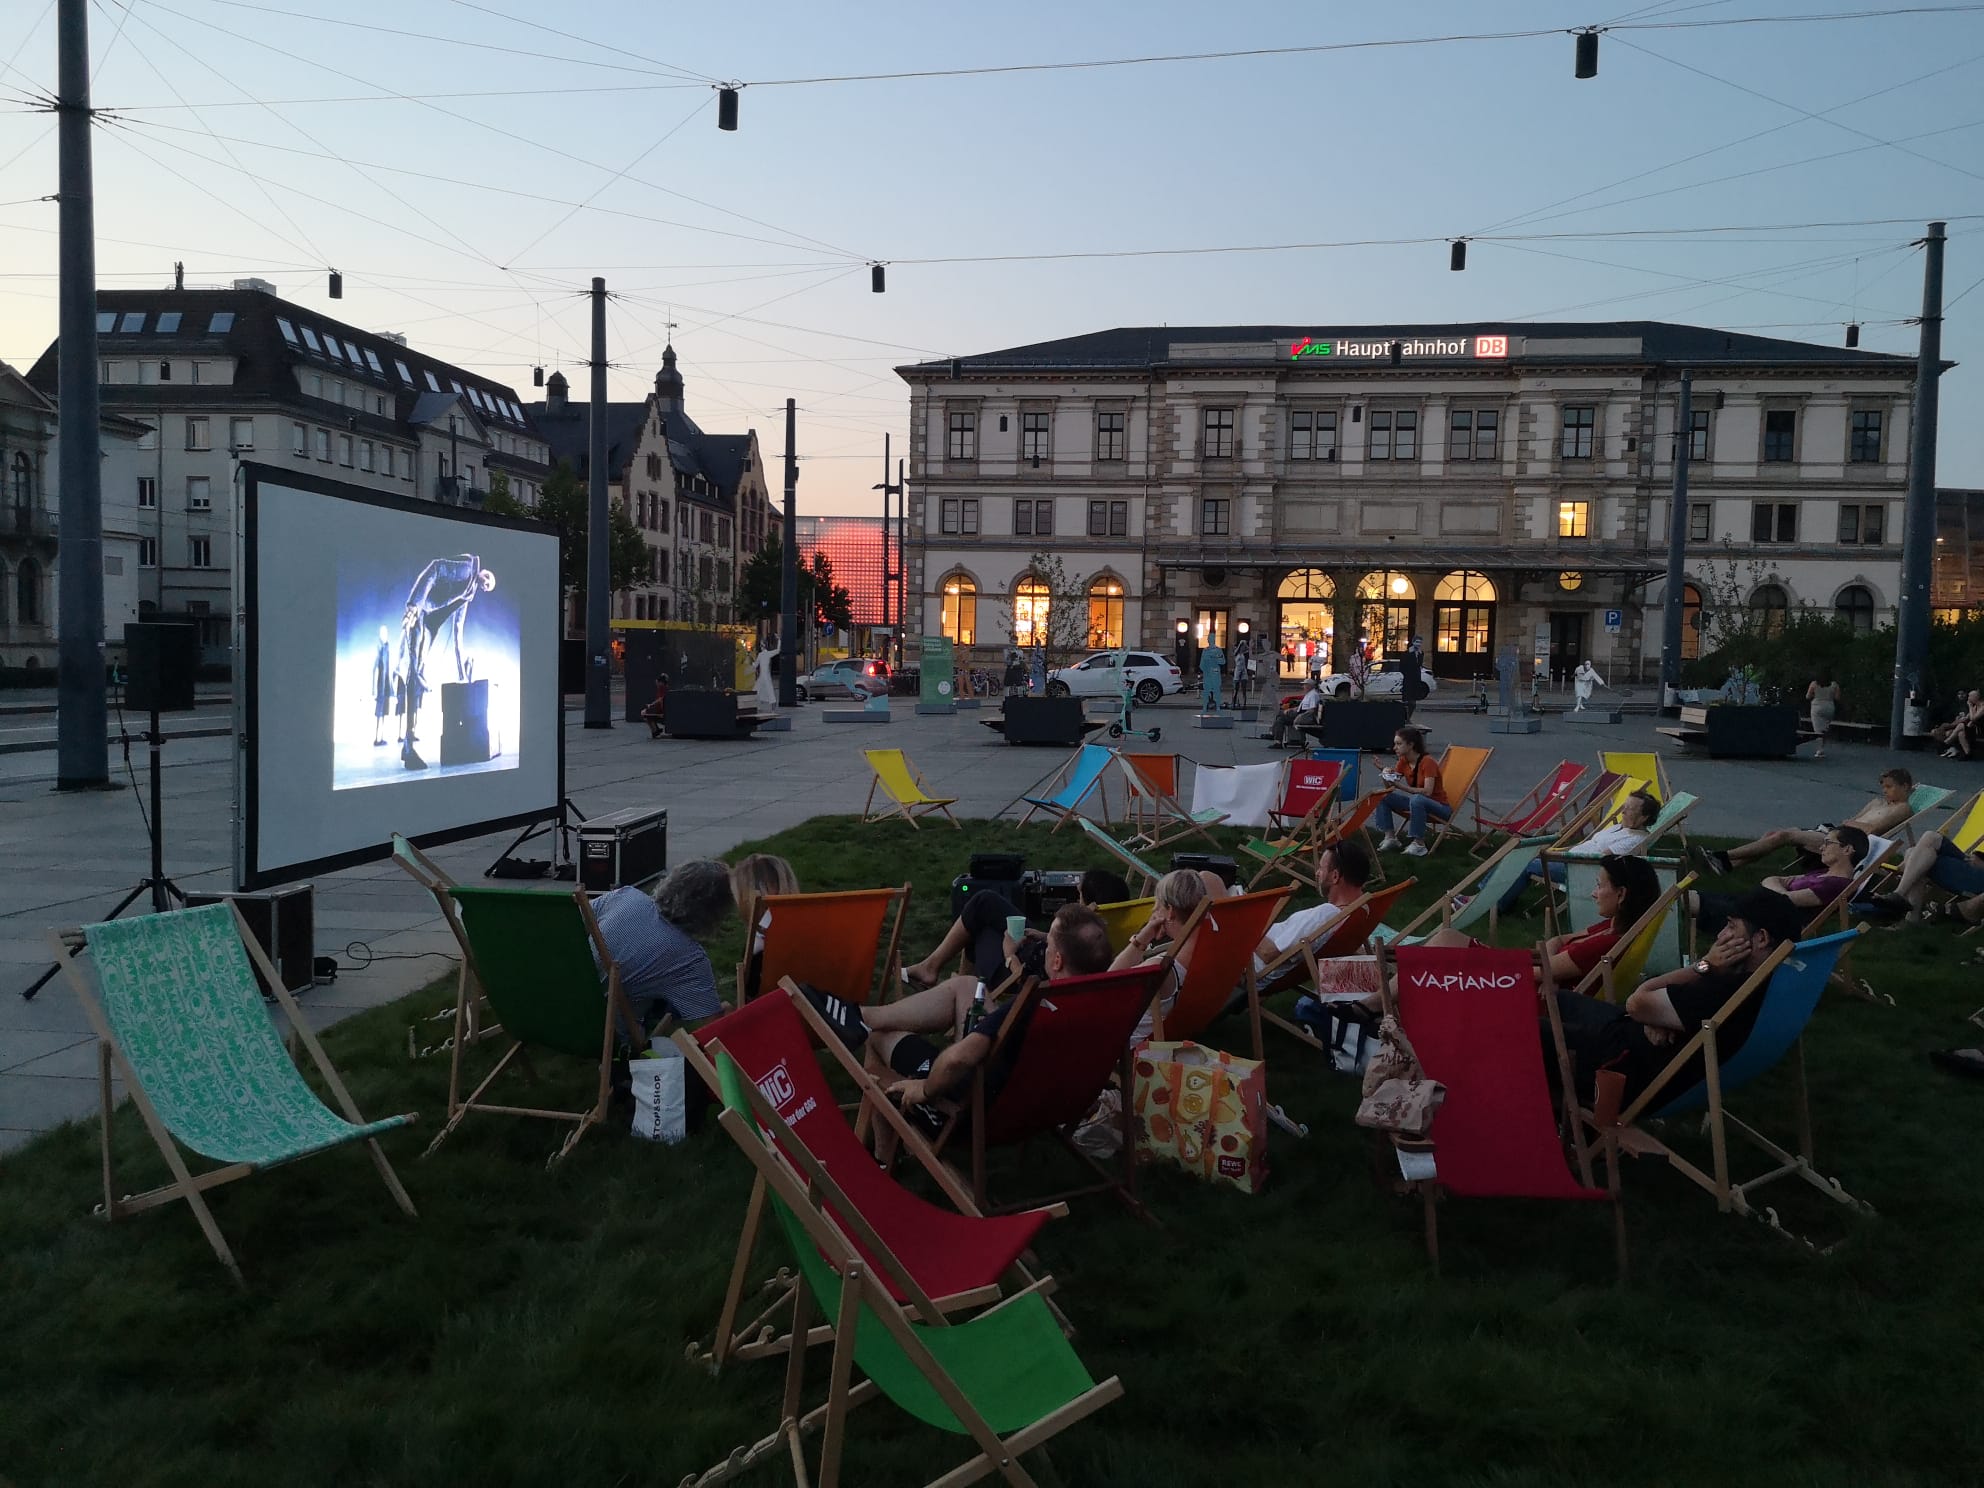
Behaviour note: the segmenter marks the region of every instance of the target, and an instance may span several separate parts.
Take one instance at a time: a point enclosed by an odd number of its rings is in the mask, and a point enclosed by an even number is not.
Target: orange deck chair
[[[901,933],[910,895],[910,884],[902,887],[755,897],[746,907],[744,919],[752,928],[751,942],[737,968],[737,1005],[789,978],[856,1005],[891,999],[898,981]]]

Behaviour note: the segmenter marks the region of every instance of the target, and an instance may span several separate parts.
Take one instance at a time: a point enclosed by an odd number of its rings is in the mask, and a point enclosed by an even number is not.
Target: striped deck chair
[[[1578,784],[1586,773],[1585,767],[1565,759],[1506,812],[1490,815],[1477,803],[1478,832],[1473,850],[1477,856],[1493,847],[1492,839],[1499,834],[1520,838],[1555,832],[1558,823],[1572,810]]]
[[[1782,946],[1693,1034],[1630,1104],[1621,1105],[1622,1078],[1608,1072],[1598,1075],[1598,1098],[1580,1119],[1604,1139],[1609,1150],[1632,1156],[1656,1156],[1715,1197],[1719,1210],[1757,1218],[1784,1233],[1773,1209],[1752,1206],[1750,1192],[1778,1178],[1795,1175],[1834,1201],[1869,1214],[1872,1210],[1814,1167],[1813,1131],[1805,1084],[1802,1039],[1845,946],[1862,932],[1856,929]],[[1795,1085],[1796,1153],[1786,1149],[1727,1111],[1727,1098],[1779,1064],[1789,1061]],[[1710,1171],[1685,1159],[1642,1122],[1703,1112],[1711,1148]],[[1763,1151],[1776,1165],[1756,1177],[1734,1183],[1727,1154],[1732,1133]],[[1720,1032],[1747,1001],[1759,1000],[1748,1036],[1734,1052],[1723,1049]]]
[[[821,1168],[834,1187],[831,1212],[895,1299],[913,1305],[923,1320],[939,1324],[947,1314],[997,1301],[1003,1283],[1022,1291],[1035,1283],[1021,1261],[1047,1220],[1065,1215],[1065,1207],[996,1218],[981,1217],[951,1169],[933,1160],[924,1172],[948,1203],[927,1201],[904,1187],[876,1163],[844,1116],[814,1054],[809,1032],[846,1061],[853,1058],[816,1012],[786,985],[691,1032],[677,1030],[674,1041],[715,1094],[720,1094],[717,1072],[707,1051],[719,1046],[778,1112],[789,1134]],[[711,1347],[697,1356],[715,1372],[730,1358],[747,1360],[785,1353],[792,1345],[791,1331],[774,1332],[770,1320],[793,1306],[794,1280],[783,1273],[759,1290],[777,1293],[757,1317],[739,1323],[747,1276],[762,1217],[765,1194],[761,1178],[747,1206],[730,1280]],[[869,1103],[874,1120],[899,1127],[906,1119],[886,1100]],[[806,1343],[824,1342],[829,1330],[820,1329]],[[911,1154],[927,1155],[919,1143]]]
[[[1428,848],[1433,851],[1447,836],[1476,837],[1481,836],[1479,791],[1482,775],[1495,752],[1493,747],[1450,745],[1442,751],[1439,762],[1442,784],[1451,810],[1446,821],[1434,823]],[[1461,825],[1462,812],[1471,808],[1475,817],[1475,826],[1471,831]]]
[[[1114,751],[1102,745],[1084,743],[1057,772],[1063,783],[1050,795],[1025,794],[1020,798],[1029,807],[1018,822],[1022,827],[1038,812],[1051,813],[1054,818],[1053,831],[1084,815],[1082,808],[1092,794],[1101,804],[1103,824],[1109,821],[1104,779],[1116,759]]]
[[[917,1320],[890,1293],[876,1269],[837,1217],[824,1168],[812,1162],[766,1098],[719,1046],[716,1065],[724,1108],[717,1121],[752,1164],[796,1272],[792,1333],[809,1337],[816,1310],[828,1323],[834,1349],[826,1401],[808,1412],[803,1405],[807,1349],[790,1349],[779,1425],[769,1436],[738,1448],[690,1484],[713,1485],[768,1459],[786,1459],[800,1488],[837,1488],[842,1483],[849,1411],[880,1394],[929,1427],[968,1438],[977,1452],[957,1467],[933,1474],[933,1483],[965,1484],[993,1476],[1016,1488],[1033,1483],[1020,1458],[1123,1394],[1117,1377],[1096,1383],[1077,1357],[1043,1296],[1032,1290],[1019,1292],[971,1320],[946,1326]],[[807,1470],[804,1440],[814,1431],[822,1432],[816,1474]]]
[[[862,752],[872,774],[871,787],[864,805],[862,820],[866,824],[900,817],[916,829],[918,817],[940,811],[960,831],[963,827],[950,810],[959,798],[941,798],[930,794],[921,776],[911,765],[902,749],[867,749]],[[882,790],[886,799],[882,810],[873,810],[876,789]]]
[[[187,1203],[220,1262],[239,1284],[243,1276],[203,1196],[206,1190],[353,1142],[363,1142],[391,1197],[410,1219],[415,1209],[375,1138],[416,1120],[412,1113],[366,1122],[268,957],[233,904],[222,903],[49,932],[56,964],[71,986],[98,1041],[104,1218],[111,1221],[177,1200]],[[172,1181],[140,1195],[120,1196],[114,1184],[112,1158],[113,1073],[121,1079],[170,1172]],[[266,1014],[257,969],[336,1104],[336,1110],[309,1088]],[[222,1165],[194,1175],[181,1148]],[[92,978],[77,959],[86,952]]]
[[[1226,821],[1226,814],[1214,808],[1191,811],[1179,800],[1178,755],[1118,752],[1117,759],[1122,772],[1128,804],[1126,812],[1135,831],[1131,843],[1151,851],[1194,835],[1212,847],[1219,846],[1206,829]]]
[[[1162,875],[1162,871],[1151,866],[1132,849],[1114,838],[1086,817],[1077,816],[1074,821],[1091,843],[1101,848],[1136,877],[1132,882],[1133,886],[1148,890],[1154,886]]]
[[[1402,895],[1414,887],[1416,880],[1408,879],[1362,896],[1313,936],[1290,945],[1266,962],[1251,978],[1256,1016],[1326,1054],[1328,1050],[1307,1028],[1265,1006],[1263,999],[1319,986],[1323,963],[1360,954],[1376,940],[1384,916]]]
[[[1313,860],[1317,844],[1326,828],[1344,776],[1341,765],[1335,760],[1315,761],[1299,757],[1287,762],[1280,801],[1270,811],[1270,820],[1281,836],[1249,839],[1240,844],[1240,853],[1262,864],[1247,884],[1250,890],[1271,873],[1280,873],[1315,889],[1314,873],[1305,870],[1304,861]]]
[[[912,888],[907,882],[902,887],[754,897],[747,905],[742,919],[754,927],[753,944],[736,970],[736,997],[740,1007],[764,988],[776,987],[788,977],[857,1006],[890,999],[899,987],[900,943]]]
[[[1229,1008],[1237,988],[1246,987],[1254,1059],[1263,1058],[1260,1010],[1254,986],[1254,956],[1261,942],[1293,891],[1287,887],[1205,901],[1189,940],[1191,949],[1182,982],[1169,1006],[1153,1010],[1152,1040],[1197,1040]]]
[[[1558,1109],[1575,1110],[1569,1058],[1553,1015],[1557,1056],[1554,1072],[1538,1054],[1538,981],[1527,949],[1403,947],[1397,952],[1394,991],[1398,1018],[1426,1074],[1446,1087],[1446,1097],[1431,1127],[1433,1175],[1409,1178],[1422,1196],[1428,1254],[1438,1266],[1437,1201],[1441,1192],[1464,1197],[1510,1197],[1612,1203],[1619,1274],[1627,1273],[1626,1238],[1614,1164],[1606,1189],[1593,1186],[1588,1149],[1573,1121],[1575,1173],[1570,1169],[1557,1122]]]

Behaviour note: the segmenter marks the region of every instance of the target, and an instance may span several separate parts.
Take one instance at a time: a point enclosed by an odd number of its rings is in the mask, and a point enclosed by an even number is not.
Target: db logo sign
[[[775,1109],[782,1110],[794,1097],[796,1089],[785,1062],[782,1061],[757,1082],[760,1090]]]
[[[1478,335],[1474,341],[1474,355],[1478,358],[1503,358],[1509,356],[1508,335]]]

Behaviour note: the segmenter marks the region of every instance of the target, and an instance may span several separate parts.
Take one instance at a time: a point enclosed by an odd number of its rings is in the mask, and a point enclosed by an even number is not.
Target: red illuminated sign
[[[1508,355],[1508,337],[1504,335],[1486,335],[1474,337],[1474,357],[1479,358],[1502,358]]]

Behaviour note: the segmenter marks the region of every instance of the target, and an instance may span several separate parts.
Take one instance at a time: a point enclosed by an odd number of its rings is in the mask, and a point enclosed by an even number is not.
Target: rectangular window
[[[179,330],[182,319],[182,312],[163,312],[158,316],[155,328],[156,333],[167,334],[175,333]]]
[[[363,353],[367,364],[374,373],[382,377],[384,376],[384,369],[376,353],[368,348]]]
[[[152,426],[147,426],[144,433],[139,437],[136,448],[142,451],[156,451],[159,447],[159,429]]]
[[[718,545],[726,550],[732,545],[732,525],[730,519],[726,517],[720,517],[718,521]]]
[[[254,449],[254,422],[252,418],[236,417],[230,420],[230,447],[235,450],[248,451]]]
[[[1230,500],[1225,498],[1203,498],[1201,504],[1200,532],[1202,536],[1228,536],[1230,529]]]
[[[99,334],[108,334],[115,331],[118,319],[117,311],[100,311],[97,315],[97,330]]]
[[[1480,460],[1491,461],[1497,458],[1499,415],[1496,410],[1455,410],[1450,417],[1449,459],[1456,461]]]
[[[1883,413],[1877,410],[1854,410],[1851,414],[1849,460],[1855,463],[1879,463],[1882,457]]]
[[[1035,462],[1050,458],[1050,415],[1045,412],[1023,412],[1021,416],[1022,432],[1022,459]]]
[[[395,359],[394,366],[403,384],[410,388],[415,385],[413,375],[404,360]]]
[[[1374,410],[1371,414],[1368,426],[1367,457],[1372,460],[1388,460],[1392,459],[1393,439],[1393,416],[1391,412]]]
[[[1766,410],[1764,421],[1764,436],[1763,459],[1767,462],[1791,462],[1795,459],[1796,410]]]
[[[313,329],[306,325],[299,328],[305,344],[310,351],[320,353],[322,352],[322,344]]]
[[[1122,461],[1125,457],[1125,431],[1126,415],[1120,411],[1098,411],[1096,418],[1095,458],[1100,461]]]
[[[1760,543],[1792,543],[1797,541],[1797,525],[1798,507],[1796,503],[1755,502],[1753,506],[1753,520],[1752,541]]]
[[[323,428],[317,428],[315,433],[316,458],[320,461],[328,463],[331,459],[331,439],[330,432]]]
[[[381,445],[379,449],[379,473],[387,477],[392,477],[395,472],[395,458],[393,446]]]
[[[657,549],[655,553],[657,582],[664,583],[669,582],[670,552],[665,549]]]
[[[940,532],[945,535],[956,535],[959,531],[959,501],[955,498],[944,498],[940,504]]]
[[[338,444],[338,461],[341,465],[349,467],[353,464],[353,439],[349,434],[339,435]]]
[[[1711,539],[1712,503],[1691,503],[1689,509],[1688,540],[1692,542],[1704,542]]]
[[[1589,501],[1561,500],[1558,504],[1557,533],[1560,538],[1583,539],[1589,537]]]
[[[979,513],[979,501],[975,498],[963,498],[960,502],[960,530],[963,535],[976,535],[980,532]]]
[[[1050,500],[1039,500],[1034,503],[1034,531],[1036,536],[1052,536],[1054,529],[1054,502]]]
[[[1880,504],[1864,505],[1842,504],[1839,510],[1838,540],[1843,544],[1878,545],[1883,541],[1885,506]]]
[[[293,454],[300,457],[307,457],[308,451],[308,430],[306,425],[300,422],[292,422],[291,428],[292,434],[292,441],[291,446]]]
[[[656,498],[656,529],[666,533],[670,528],[670,506],[666,501]]]
[[[437,393],[443,390],[433,371],[429,370],[423,374],[430,390]]]
[[[1108,535],[1107,524],[1107,509],[1109,504],[1105,501],[1089,501],[1088,506],[1088,535],[1092,537],[1104,537]]]
[[[714,542],[714,518],[712,513],[702,511],[699,515],[698,531],[700,542],[710,544]]]
[[[235,313],[230,311],[217,311],[211,315],[208,327],[208,334],[214,335],[230,332],[235,319]]]
[[[206,451],[211,449],[209,420],[205,417],[188,417],[186,421],[185,442],[185,449],[189,451]]]
[[[976,413],[970,410],[954,410],[949,413],[946,458],[955,461],[968,461],[976,459]]]
[[[1338,417],[1336,411],[1310,410],[1297,410],[1292,413],[1289,456],[1290,460],[1333,460],[1335,456]]]
[[[205,476],[188,476],[187,481],[187,510],[192,511],[211,511],[211,493],[210,478]]]
[[[360,442],[359,449],[359,470],[367,472],[373,472],[375,463],[375,446],[370,440]]]
[[[157,483],[154,477],[138,477],[137,482],[136,505],[141,510],[155,509],[157,505]]]
[[[1690,409],[1689,456],[1691,461],[1706,461],[1709,457],[1711,411],[1706,409]]]
[[[1560,450],[1563,459],[1590,459],[1594,457],[1595,441],[1595,405],[1566,406],[1563,412],[1563,425]]]
[[[285,341],[293,345],[298,344],[299,339],[294,325],[287,318],[277,317],[277,323],[280,331]]]
[[[173,363],[169,360],[161,360],[158,364],[157,380],[162,383],[172,381]]]
[[[196,536],[188,538],[188,566],[195,569],[205,569],[211,567],[212,539],[206,536]]]
[[[327,334],[323,339],[323,343],[331,358],[342,362],[343,354],[338,339]]]
[[[128,312],[123,315],[120,328],[122,333],[137,333],[144,331],[147,315],[143,312]]]
[[[1215,459],[1232,458],[1234,451],[1235,410],[1231,408],[1207,408],[1202,412],[1202,458]]]
[[[139,568],[152,569],[157,567],[157,540],[151,537],[140,537],[137,542]]]
[[[1015,535],[1032,536],[1032,524],[1033,502],[1029,499],[1020,499],[1014,501],[1013,528]]]
[[[1121,500],[1109,502],[1109,537],[1127,537],[1127,518],[1128,502]]]

